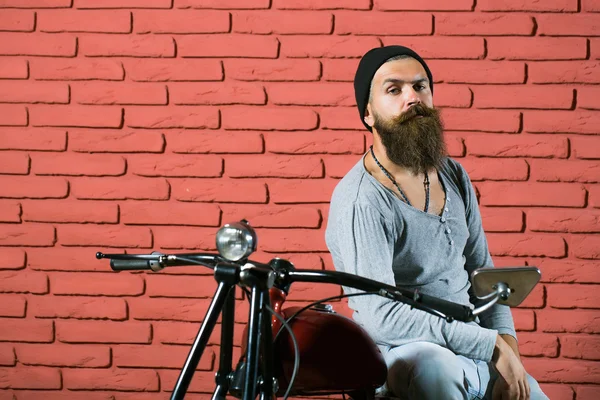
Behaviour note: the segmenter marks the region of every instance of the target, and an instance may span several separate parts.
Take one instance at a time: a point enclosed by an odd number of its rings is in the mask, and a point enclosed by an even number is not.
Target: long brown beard
[[[423,173],[433,168],[438,169],[447,153],[443,135],[443,126],[438,109],[430,108],[421,104],[417,104],[398,117],[385,121],[377,113],[373,113],[374,119],[374,127],[380,136],[388,157],[394,163],[409,170],[414,173]]]

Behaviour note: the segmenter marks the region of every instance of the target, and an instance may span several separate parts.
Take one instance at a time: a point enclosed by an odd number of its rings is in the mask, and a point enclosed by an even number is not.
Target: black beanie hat
[[[362,58],[359,64],[354,80],[355,97],[359,111],[361,122],[366,126],[368,130],[372,132],[372,128],[364,121],[364,116],[367,103],[369,98],[371,82],[377,70],[389,59],[396,56],[406,55],[418,60],[425,70],[429,81],[431,91],[433,95],[433,81],[431,72],[423,59],[415,52],[407,47],[396,45],[375,48],[368,51]]]

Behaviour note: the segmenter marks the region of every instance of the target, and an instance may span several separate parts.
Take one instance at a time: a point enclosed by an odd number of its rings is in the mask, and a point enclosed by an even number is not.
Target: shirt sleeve
[[[378,296],[377,295],[350,297],[350,307],[355,311],[354,318],[371,336],[379,344],[393,347],[419,341],[425,341],[438,344],[466,357],[487,361],[491,360],[497,335],[495,331],[483,328],[474,323],[465,323],[458,321],[448,323],[443,319],[417,309],[411,309],[408,305]],[[393,251],[398,232],[391,218],[387,219],[370,205],[346,205],[333,223],[332,230],[336,244],[336,269],[361,276],[395,286],[395,282],[392,267]],[[345,288],[346,293],[354,293],[353,289]]]
[[[476,195],[474,189],[466,171],[460,166],[460,182],[463,187],[464,199],[466,207],[466,216],[469,235],[465,248],[464,253],[466,260],[465,267],[470,276],[475,269],[483,267],[494,267],[483,228],[482,221]],[[498,331],[499,334],[508,334],[516,338],[516,333],[511,312],[508,306],[496,304],[484,312],[479,317],[481,326]],[[475,307],[480,306],[482,302],[475,296],[471,288],[469,293],[471,301]]]

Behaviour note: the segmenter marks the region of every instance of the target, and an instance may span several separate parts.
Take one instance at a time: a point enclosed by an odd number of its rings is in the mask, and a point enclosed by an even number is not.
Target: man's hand
[[[492,361],[496,369],[500,375],[494,386],[492,396],[494,400],[498,399],[507,400],[528,400],[530,397],[530,388],[526,376],[525,370],[519,359],[518,354],[513,349],[503,338],[498,335],[496,341]]]

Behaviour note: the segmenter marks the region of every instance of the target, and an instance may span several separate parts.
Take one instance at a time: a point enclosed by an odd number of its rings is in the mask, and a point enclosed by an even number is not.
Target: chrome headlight
[[[243,220],[242,221],[224,225],[216,234],[216,244],[219,254],[226,259],[230,261],[238,261],[247,257],[256,250],[257,242],[256,234],[253,228],[249,225],[247,221]]]

